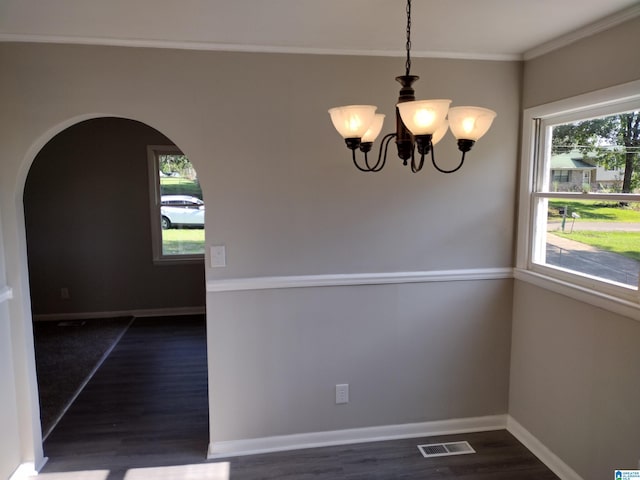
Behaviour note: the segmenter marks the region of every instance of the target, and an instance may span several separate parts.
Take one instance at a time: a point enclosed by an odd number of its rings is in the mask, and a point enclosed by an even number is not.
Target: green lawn
[[[556,231],[552,232],[556,235],[588,245],[592,246],[601,250],[617,253],[634,259],[640,261],[640,232],[608,231],[576,231],[575,229],[572,233]]]
[[[162,230],[163,255],[188,254],[204,254],[205,229],[190,228],[188,229],[174,229]]]
[[[160,177],[161,193],[163,195],[188,195],[197,197],[202,199],[202,192],[198,182],[181,177]]]
[[[571,201],[562,199],[562,200],[549,200],[549,218],[558,220],[562,218],[559,212],[560,208],[567,207],[567,227],[565,232],[557,231],[552,232],[556,235],[582,243],[606,251],[617,253],[640,261],[640,232],[622,231],[596,231],[574,230],[570,233],[570,226],[573,222],[572,213],[576,213],[581,217],[575,220],[576,225],[582,222],[601,222],[634,223],[640,222],[640,203],[631,203],[627,206],[622,206],[617,202],[587,201]]]
[[[567,218],[572,219],[571,214],[575,212],[581,216],[576,221],[583,221],[636,222],[640,222],[640,204],[636,203],[630,203],[627,207],[622,207],[616,202],[588,201],[572,201],[564,200],[549,200],[549,217],[554,218],[554,217],[561,218],[560,208],[568,207]]]

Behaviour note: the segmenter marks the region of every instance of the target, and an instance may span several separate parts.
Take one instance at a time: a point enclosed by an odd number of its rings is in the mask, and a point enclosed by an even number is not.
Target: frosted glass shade
[[[489,129],[493,121],[496,116],[496,112],[488,109],[479,107],[462,106],[460,107],[454,107],[449,110],[449,124],[452,132],[456,139],[462,139],[476,141],[484,135]]]
[[[373,120],[370,125],[369,128],[361,138],[361,142],[366,143],[366,142],[373,143],[378,136],[382,129],[385,116],[384,114],[375,114]]]
[[[447,99],[438,99],[436,100],[425,100],[404,102],[397,104],[398,109],[402,120],[406,127],[415,135],[425,135],[429,134],[433,135],[442,125],[446,118],[451,100]]]
[[[439,128],[433,133],[431,143],[432,145],[436,145],[444,136],[448,130],[449,128],[449,124],[447,119],[445,119]]]
[[[333,124],[340,135],[344,138],[361,138],[369,128],[374,118],[375,112],[377,107],[370,105],[351,105],[347,106],[335,107],[328,110]]]

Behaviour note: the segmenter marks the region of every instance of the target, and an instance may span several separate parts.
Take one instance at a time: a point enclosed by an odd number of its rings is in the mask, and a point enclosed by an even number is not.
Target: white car
[[[169,229],[173,227],[181,227],[185,226],[192,227],[200,227],[204,228],[205,206],[203,201],[197,197],[185,195],[163,195],[161,198],[161,223],[162,229]]]

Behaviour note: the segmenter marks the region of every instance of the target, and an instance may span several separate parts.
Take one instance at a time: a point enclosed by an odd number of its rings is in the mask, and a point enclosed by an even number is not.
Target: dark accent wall
[[[77,124],[63,131],[46,144],[34,160],[25,185],[24,199],[32,309],[35,315],[66,313],[107,312],[205,306],[204,263],[173,265],[154,265],[152,256],[147,157],[146,145],[169,145],[171,141],[158,131],[140,122],[118,118],[98,118]],[[61,288],[69,288],[70,299],[61,299]]]

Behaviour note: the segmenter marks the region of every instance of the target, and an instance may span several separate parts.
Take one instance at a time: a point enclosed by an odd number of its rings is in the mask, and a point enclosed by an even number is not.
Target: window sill
[[[519,268],[514,268],[514,278],[574,299],[638,321],[640,321],[640,303],[627,300],[610,295],[602,292],[578,285],[546,275]]]
[[[203,264],[205,260],[204,254],[200,254],[198,255],[189,255],[171,256],[167,256],[159,258],[154,258],[153,263],[156,266],[170,266],[190,264]]]

